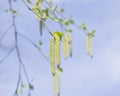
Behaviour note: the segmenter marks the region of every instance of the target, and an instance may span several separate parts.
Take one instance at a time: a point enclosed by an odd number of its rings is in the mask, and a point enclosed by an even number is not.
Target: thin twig
[[[14,50],[15,46],[13,47],[12,47],[2,60],[0,60],[0,64],[1,64],[5,61],[3,60],[6,60],[9,55],[10,55],[13,50]]]
[[[31,44],[36,48],[38,49],[41,54],[46,60],[49,64],[50,62],[49,60],[40,49],[38,45],[37,45],[33,42],[27,37],[21,33],[18,33],[18,35],[19,35],[29,42]]]
[[[53,15],[54,14],[56,18],[58,18],[57,13],[61,18],[65,19],[65,17],[61,14],[60,13],[56,8],[57,15],[54,11]],[[63,30],[67,31],[67,27],[66,29],[64,25],[63,27],[63,24],[59,22],[58,22]],[[73,24],[73,26],[79,29],[81,29],[81,27],[76,24]],[[47,0],[45,0],[46,4],[50,7],[51,6]],[[89,33],[90,32],[82,31],[85,35],[88,35]]]
[[[21,61],[18,49],[17,42],[17,33],[15,21],[15,17],[12,11],[13,10],[12,5],[11,1],[12,2],[11,0],[7,1],[9,2],[9,6],[11,11],[12,18],[13,26],[15,34],[15,40],[16,48],[15,46],[16,49],[19,62],[19,71],[18,75],[19,73],[18,78],[17,85],[13,96],[19,95],[18,94],[17,92],[18,90],[21,78],[21,64],[20,63]]]
[[[36,15],[37,15],[37,18],[38,16],[40,20],[45,26],[50,35],[54,36],[53,35],[53,34],[48,27],[43,19],[44,18],[42,18],[32,10],[33,9],[29,7],[24,0],[21,0],[24,4],[30,11]]]
[[[3,34],[0,39],[0,44],[2,40],[11,28],[12,28],[13,24],[11,24],[8,28]]]
[[[18,79],[16,89],[13,96],[19,95],[17,94],[20,83],[21,79],[21,64],[19,64],[19,70],[18,74],[19,72]]]
[[[15,91],[14,96],[17,95],[17,90],[18,90],[21,78],[21,66],[23,69],[24,73],[27,80],[27,83],[30,84],[29,80],[25,67],[21,58],[20,53],[18,46],[18,36],[16,26],[15,17],[12,11],[13,9],[12,5],[12,1],[10,0],[9,0],[9,4],[12,16],[13,27],[15,36],[15,42],[16,46],[15,46],[17,54],[17,55],[19,62],[19,74],[17,86]]]

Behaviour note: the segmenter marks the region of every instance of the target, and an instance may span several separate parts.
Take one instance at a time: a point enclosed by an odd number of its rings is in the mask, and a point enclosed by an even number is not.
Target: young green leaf
[[[61,7],[60,12],[63,13],[64,11],[63,7],[62,9]]]
[[[81,27],[85,30],[87,30],[87,27],[85,23],[83,23]]]
[[[64,35],[64,33],[62,32],[57,31],[54,33],[60,37],[60,41]]]
[[[21,85],[22,89],[23,88],[26,86],[23,82]]]
[[[34,90],[34,86],[31,84],[29,84],[29,88],[30,90]]]
[[[97,30],[92,30],[89,34],[93,37],[95,35],[96,31]]]
[[[31,4],[32,4],[31,0],[27,0],[28,3]]]
[[[45,9],[41,11],[45,14],[45,17],[49,17],[49,13],[48,8]]]
[[[40,6],[41,0],[36,0],[36,6]]]
[[[63,24],[67,26],[70,24],[74,24],[74,21],[71,19],[69,18],[65,20]]]
[[[38,44],[40,46],[43,44],[42,41],[39,41]]]
[[[63,70],[60,66],[58,69],[59,72],[63,72]]]

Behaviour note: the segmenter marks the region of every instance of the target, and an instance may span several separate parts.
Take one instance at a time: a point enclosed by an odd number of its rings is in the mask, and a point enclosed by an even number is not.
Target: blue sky
[[[120,40],[119,35],[120,37],[120,12],[119,14],[120,6],[120,1],[118,0],[73,0],[57,0],[58,4],[64,3],[65,11],[66,16],[72,15],[77,24],[81,24],[84,22],[86,22],[90,30],[95,29],[97,30],[96,34],[94,38],[94,58],[90,59],[86,54],[85,43],[85,35],[79,30],[74,28],[73,37],[73,58],[67,60],[62,63],[62,68],[63,66],[64,71],[61,75],[61,96],[120,96],[120,59],[119,61],[120,55],[120,43],[119,45]],[[36,91],[32,92],[33,96],[52,96],[52,81],[50,71],[50,64],[48,64],[38,51],[27,42],[23,38],[19,37],[20,41],[19,42],[20,45],[22,58],[29,74],[30,80],[34,79],[33,82]],[[26,35],[30,38],[36,43],[41,39],[45,40],[42,48],[45,54],[47,55],[49,51],[49,46],[50,34],[49,36],[45,30],[44,37],[39,37],[39,28],[38,23],[34,15],[26,9],[22,3],[18,2],[20,6],[16,6],[19,11],[23,16],[17,18],[17,25],[20,27],[17,27],[18,31]],[[17,79],[16,77],[18,73],[18,61],[16,55],[16,51],[13,52],[9,57],[4,63],[0,65],[0,96],[12,96],[13,93],[16,86]],[[0,38],[2,35],[6,28],[7,29],[11,22],[11,18],[10,15],[3,12],[9,4],[5,1],[0,1]],[[11,29],[4,39],[2,43],[4,47],[0,46],[0,58],[2,58],[14,44],[13,30]],[[53,25],[55,24],[48,24],[52,31],[55,31],[59,28]]]

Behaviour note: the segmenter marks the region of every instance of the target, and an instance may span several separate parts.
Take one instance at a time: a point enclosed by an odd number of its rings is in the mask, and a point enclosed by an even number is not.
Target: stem
[[[14,49],[15,47],[14,45],[14,47],[9,50],[9,51],[5,56],[5,58],[4,56],[2,60],[0,60],[0,64],[4,62]]]
[[[23,68],[24,74],[26,78],[28,85],[30,84],[30,83],[26,70],[20,55],[20,52],[18,46],[18,35],[16,27],[15,17],[13,11],[12,13],[13,7],[12,6],[12,2],[13,1],[9,0],[9,5],[11,12],[13,25],[14,33],[15,42],[16,46],[15,45],[16,50],[19,63],[19,73],[18,80],[17,84],[16,89],[13,96],[18,95],[17,93],[17,89],[18,90],[21,78],[21,66]]]
[[[11,28],[12,28],[13,24],[11,24],[8,28],[3,34],[0,39],[0,44],[2,40]]]
[[[31,44],[36,48],[38,49],[41,54],[46,60],[50,65],[50,61],[49,60],[40,49],[38,46],[27,37],[24,35],[20,33],[17,34],[19,35],[29,42]]]
[[[24,4],[29,10],[40,18],[40,20],[45,26],[50,35],[54,36],[53,35],[53,34],[48,27],[43,19],[37,14],[32,10],[33,9],[29,7],[24,0],[21,0]]]

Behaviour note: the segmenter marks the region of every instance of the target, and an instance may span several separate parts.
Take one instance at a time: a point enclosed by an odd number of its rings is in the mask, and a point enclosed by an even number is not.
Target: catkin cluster
[[[87,54],[90,55],[91,59],[93,56],[93,36],[90,34],[88,34],[86,40],[86,44]]]
[[[51,66],[51,70],[53,77],[52,75],[53,79],[53,92],[54,96],[59,96],[60,92],[60,75],[58,70],[60,67],[60,36],[58,34],[54,33],[52,39],[51,37],[50,46],[50,56]]]
[[[59,96],[60,94],[60,76],[59,72],[60,68],[60,57],[61,59],[60,55],[61,41],[61,40],[63,41],[62,45],[63,43],[64,58],[65,59],[69,57],[70,56],[72,56],[72,44],[71,33],[69,32],[67,32],[63,39],[61,39],[61,35],[59,33],[55,32],[52,37],[50,41],[50,55],[51,69],[53,80],[53,90],[54,96]]]

